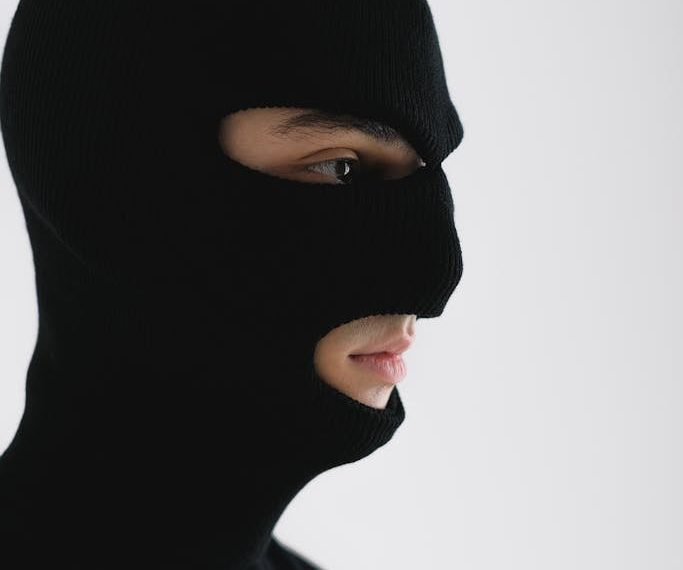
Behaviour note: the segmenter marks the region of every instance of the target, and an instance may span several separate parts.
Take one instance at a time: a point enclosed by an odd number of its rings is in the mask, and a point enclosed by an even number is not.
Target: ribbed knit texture
[[[32,245],[39,315],[38,335],[26,378],[26,407],[14,439],[0,459],[0,569],[47,568],[81,569],[164,568],[251,570],[314,569],[314,565],[273,538],[272,531],[288,504],[307,483],[328,469],[362,459],[387,443],[407,416],[397,387],[384,410],[372,408],[331,387],[313,368],[313,351],[317,341],[336,326],[370,315],[398,313],[427,318],[440,316],[461,278],[463,269],[452,192],[440,164],[462,141],[463,129],[447,89],[438,41],[429,7],[423,0],[266,1],[21,0],[13,18],[0,69],[0,121],[8,162],[18,191]],[[225,157],[218,144],[219,120],[234,110],[260,106],[310,107],[384,121],[402,133],[428,164],[403,179],[366,181],[345,185],[304,183],[268,175]]]

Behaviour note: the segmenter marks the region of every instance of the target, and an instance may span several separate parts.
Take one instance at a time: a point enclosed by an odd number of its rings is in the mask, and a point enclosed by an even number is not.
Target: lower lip
[[[405,377],[407,372],[405,362],[400,355],[384,352],[371,354],[363,355],[350,355],[351,360],[358,364],[367,370],[379,375],[386,381],[395,385]]]

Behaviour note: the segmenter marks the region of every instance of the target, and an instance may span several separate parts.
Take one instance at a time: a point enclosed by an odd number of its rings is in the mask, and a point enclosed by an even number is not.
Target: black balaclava
[[[361,459],[389,441],[406,416],[397,387],[384,410],[368,406],[331,387],[315,373],[312,354],[317,341],[336,326],[373,314],[416,314],[420,319],[441,315],[463,272],[451,190],[440,163],[459,145],[464,131],[448,92],[436,31],[425,0],[278,1],[20,0],[4,48],[0,81],[0,118],[8,162],[21,202],[32,247],[39,314],[38,336],[27,374],[25,409],[16,434],[0,461],[0,566],[4,568],[162,568],[257,569],[311,568],[271,535],[287,505],[307,483],[325,470]],[[290,181],[248,167],[224,155],[218,142],[219,119],[239,109],[271,106],[310,108],[383,121],[403,134],[427,165],[398,180],[364,179],[345,185]]]

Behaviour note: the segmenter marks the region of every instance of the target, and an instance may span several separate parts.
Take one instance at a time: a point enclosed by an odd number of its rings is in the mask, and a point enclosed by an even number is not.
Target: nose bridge
[[[452,197],[445,174],[438,166],[412,186],[385,192],[381,189],[373,194],[372,188],[365,188],[345,201],[340,201],[316,221],[310,244],[302,253],[302,258],[319,260],[312,274],[314,278],[303,300],[324,329],[366,316],[386,313],[416,315],[421,318],[440,315],[462,275],[462,262],[459,240],[454,222]]]

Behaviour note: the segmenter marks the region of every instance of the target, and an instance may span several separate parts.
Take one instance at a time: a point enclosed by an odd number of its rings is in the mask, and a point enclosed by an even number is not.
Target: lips
[[[400,354],[388,352],[379,352],[370,354],[350,355],[351,360],[356,363],[367,371],[380,376],[389,383],[394,384],[398,383],[405,377],[407,372],[405,363]]]
[[[392,384],[398,383],[406,376],[407,372],[406,365],[401,356],[411,345],[413,341],[412,337],[407,335],[401,335],[377,345],[369,348],[365,352],[350,354],[349,356],[352,361],[371,373],[379,375],[386,381]]]
[[[349,356],[356,356],[373,355],[387,353],[395,355],[399,355],[406,351],[412,345],[413,339],[407,335],[403,335],[392,339],[381,344],[371,347],[363,352],[361,353],[354,353]]]

